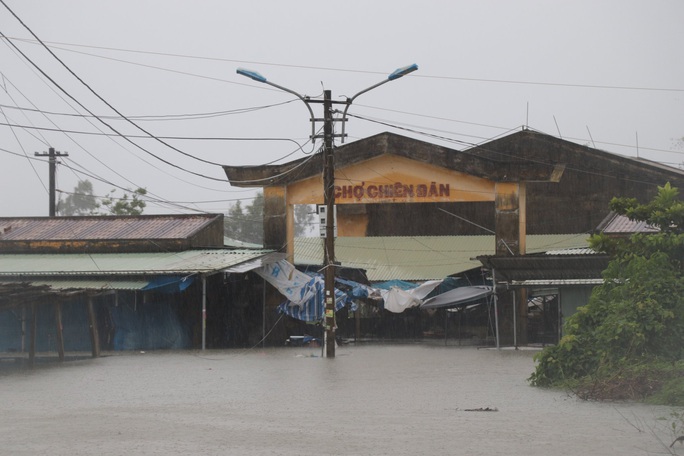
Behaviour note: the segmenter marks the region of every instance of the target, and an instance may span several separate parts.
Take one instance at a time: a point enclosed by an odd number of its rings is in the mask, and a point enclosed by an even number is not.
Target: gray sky
[[[253,2],[150,0],[96,2],[89,0],[2,0],[83,82],[114,108],[155,137],[188,137],[204,139],[162,139],[177,151],[151,138],[130,138],[133,144],[113,135],[112,130],[90,115],[74,99],[121,133],[143,137],[148,135],[120,118],[44,49],[4,6],[0,5],[0,31],[65,91],[57,88],[4,39],[0,48],[0,123],[23,127],[0,125],[0,216],[43,216],[48,214],[48,167],[45,160],[33,160],[35,153],[54,148],[69,155],[58,169],[57,189],[72,192],[79,178],[93,181],[96,195],[104,195],[117,186],[133,189],[141,186],[165,204],[149,201],[146,213],[225,212],[232,201],[253,196],[253,191],[230,187],[218,164],[255,165],[304,157],[311,153],[309,114],[304,104],[291,95],[235,74],[238,66],[256,70],[271,81],[305,95],[318,96],[328,88],[336,99],[351,95],[383,79],[398,67],[417,62],[420,71],[359,96],[348,112],[356,116],[347,123],[348,142],[388,130],[459,150],[505,134],[523,126],[622,155],[643,157],[674,166],[684,163],[684,145],[676,139],[684,136],[684,61],[680,55],[684,37],[684,1],[504,1],[390,0],[333,2],[265,0]],[[317,116],[322,116],[321,106],[313,106]]]

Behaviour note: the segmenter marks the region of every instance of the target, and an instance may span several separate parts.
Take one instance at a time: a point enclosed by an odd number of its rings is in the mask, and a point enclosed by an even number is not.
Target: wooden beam
[[[29,366],[33,367],[35,359],[36,346],[37,320],[37,307],[34,301],[31,305],[31,309],[32,313],[31,318],[31,335],[29,351]]]
[[[100,353],[99,336],[99,332],[97,326],[97,321],[92,296],[88,296],[86,305],[87,307],[88,316],[90,333],[92,353],[92,357],[99,357]]]
[[[59,358],[59,360],[63,362],[65,358],[64,341],[63,335],[62,314],[62,304],[61,300],[57,299],[55,303],[55,314],[56,336],[56,346]]]
[[[282,252],[286,252],[288,242],[287,235],[287,210],[286,191],[285,187],[264,187],[264,248],[276,250]]]

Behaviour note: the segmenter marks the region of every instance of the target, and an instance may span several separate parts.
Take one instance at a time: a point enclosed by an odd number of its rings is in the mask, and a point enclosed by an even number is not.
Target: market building
[[[452,149],[390,133],[383,133],[335,148],[334,161],[338,243],[347,238],[395,239],[404,236],[419,240],[426,237],[491,235],[490,252],[455,252],[451,249],[425,250],[423,260],[443,265],[435,279],[464,272],[465,265],[476,256],[519,257],[529,253],[528,243],[532,236],[564,235],[582,240],[576,244],[562,247],[587,248],[587,239],[609,212],[609,201],[616,196],[634,197],[645,203],[657,193],[657,186],[670,182],[673,186],[684,188],[684,171],[646,160],[624,157],[529,130],[524,130],[463,150]],[[298,248],[304,241],[294,239],[294,204],[323,204],[322,155],[313,156],[279,165],[244,167],[224,166],[226,174],[233,187],[263,187],[265,201],[264,230],[265,247],[286,253],[292,263],[300,263]],[[515,292],[502,294],[502,327],[511,328],[502,337],[509,344],[517,334],[520,343],[526,343],[529,290],[519,287]],[[360,252],[355,259],[357,265],[373,263]],[[443,252],[449,252],[452,261],[444,258]],[[547,246],[549,251],[558,250],[558,246]],[[410,261],[402,268],[411,269]]]

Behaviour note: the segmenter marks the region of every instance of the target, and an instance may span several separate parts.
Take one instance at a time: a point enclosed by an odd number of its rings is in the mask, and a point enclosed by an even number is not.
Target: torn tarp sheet
[[[261,268],[253,270],[258,274],[275,287],[287,298],[289,302],[295,305],[301,305],[314,297],[317,291],[313,288],[312,277],[296,269],[295,266],[285,260],[279,260],[277,262],[265,265]]]
[[[298,304],[288,301],[283,303],[278,306],[278,311],[298,320],[309,322],[318,322],[323,320],[325,313],[325,309],[324,290],[325,286],[324,280],[321,276],[310,277],[310,282],[306,285],[307,293],[312,295],[309,299]],[[352,297],[336,288],[335,291],[335,311],[338,311],[351,301]]]
[[[400,313],[409,308],[420,306],[423,301],[421,301],[443,281],[439,280],[434,280],[425,282],[414,288],[407,290],[403,290],[394,286],[388,290],[379,290],[384,300],[384,308],[389,311],[395,313]]]
[[[254,271],[278,289],[288,300],[277,307],[278,311],[299,320],[310,322],[323,321],[325,307],[324,296],[325,282],[321,275],[308,275],[298,270],[290,263],[285,260],[281,260],[275,263],[267,265]],[[352,311],[356,309],[356,305],[353,300],[368,297],[368,288],[355,282],[341,279],[335,279],[339,284],[349,290],[345,292],[335,287],[335,311],[339,310],[349,303],[352,307]]]

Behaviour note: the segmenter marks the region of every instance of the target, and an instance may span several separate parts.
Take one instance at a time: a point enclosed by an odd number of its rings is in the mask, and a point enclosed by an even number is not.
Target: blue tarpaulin
[[[146,291],[152,291],[166,293],[172,293],[181,292],[188,288],[194,281],[194,276],[159,276],[150,280],[148,284],[141,290]]]
[[[295,304],[289,301],[284,302],[278,307],[278,311],[298,320],[309,322],[317,322],[323,320],[325,312],[324,289],[325,287],[324,280],[320,275],[316,275],[303,287],[302,294],[303,295],[311,291],[312,297],[301,304]],[[348,304],[352,305],[352,310],[356,310],[356,305],[353,300],[369,296],[362,285],[354,282],[340,279],[335,280],[351,288],[347,293],[335,287],[335,312],[343,308]]]
[[[403,290],[409,290],[415,288],[420,284],[417,283],[409,282],[401,280],[390,280],[385,282],[375,283],[373,285],[374,288],[388,290],[392,288],[397,288]]]

